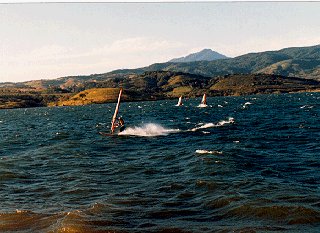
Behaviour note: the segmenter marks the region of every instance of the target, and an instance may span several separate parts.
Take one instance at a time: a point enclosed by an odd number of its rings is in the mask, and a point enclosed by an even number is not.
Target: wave
[[[179,131],[179,129],[169,129],[165,128],[160,125],[152,123],[148,123],[140,127],[129,127],[124,130],[124,131],[119,133],[119,135],[128,135],[135,136],[148,137],[161,136],[165,136],[169,134],[170,133],[174,133]]]
[[[14,212],[10,212],[6,213],[0,212],[0,223],[1,221],[0,230],[2,232],[116,232],[122,232],[124,231],[113,230],[111,231],[107,230],[111,227],[114,228],[119,225],[119,221],[107,220],[101,219],[96,216],[103,211],[108,207],[104,207],[99,210],[95,210],[94,208],[81,210],[73,210],[69,212],[47,213],[37,213],[32,211],[24,210],[17,210]],[[87,216],[92,215],[99,219],[93,219]],[[104,230],[98,230],[102,228]]]
[[[226,120],[222,120],[215,124],[213,123],[208,123],[201,125],[203,126],[193,128],[193,129],[190,130],[192,131],[196,131],[200,129],[202,129],[214,127],[218,127],[223,126],[227,124],[233,124],[234,122],[234,118],[232,117],[230,117]]]
[[[229,217],[248,218],[253,219],[255,218],[282,221],[286,221],[289,225],[295,224],[320,223],[320,212],[314,209],[301,206],[279,206],[275,205],[271,206],[261,206],[245,205],[241,205],[243,206],[236,207],[228,211],[225,215],[225,217]]]
[[[196,150],[195,152],[199,154],[222,154],[222,152],[220,151],[215,151],[201,150]]]
[[[226,124],[233,124],[235,122],[233,117],[229,117],[227,120],[223,120],[217,123],[216,126],[222,126]]]
[[[309,109],[313,108],[315,106],[309,105],[303,105],[305,106],[301,106],[300,109],[308,108]],[[0,122],[1,122],[1,121],[0,120]]]
[[[242,107],[244,109],[248,107],[246,106],[253,104],[250,102],[246,102]]]
[[[1,221],[0,230],[2,232],[49,232],[48,229],[53,228],[58,221],[63,218],[63,214],[48,214],[36,213],[31,211],[25,210],[17,210],[13,212],[0,212],[0,223]]]
[[[208,106],[209,105],[204,104],[200,104],[196,107],[203,108],[204,108]]]

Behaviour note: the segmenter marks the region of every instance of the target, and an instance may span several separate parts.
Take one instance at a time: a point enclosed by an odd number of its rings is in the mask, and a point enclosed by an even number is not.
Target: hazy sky
[[[247,53],[269,50],[277,50],[285,47],[304,46],[320,44],[320,2],[201,2],[187,3],[44,3],[0,4],[0,82],[10,81],[14,82],[38,79],[56,78],[71,75],[102,73],[121,68],[132,68],[146,66],[156,62],[163,62],[198,51],[204,48],[210,48],[225,55],[233,57]]]

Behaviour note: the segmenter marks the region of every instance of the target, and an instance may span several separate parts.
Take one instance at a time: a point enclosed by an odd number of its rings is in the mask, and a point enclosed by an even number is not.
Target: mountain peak
[[[226,56],[207,48],[205,49],[204,49],[199,52],[190,54],[184,57],[176,58],[173,59],[168,62],[175,62],[179,63],[184,62],[205,61],[211,61],[221,59],[225,59],[229,57],[226,57]]]

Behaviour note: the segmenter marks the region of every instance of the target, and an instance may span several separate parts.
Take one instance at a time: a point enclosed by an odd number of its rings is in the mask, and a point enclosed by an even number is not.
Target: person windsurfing
[[[116,122],[115,127],[120,127],[119,131],[122,132],[124,131],[126,127],[125,124],[125,123],[122,117],[119,117],[117,120],[117,124]]]

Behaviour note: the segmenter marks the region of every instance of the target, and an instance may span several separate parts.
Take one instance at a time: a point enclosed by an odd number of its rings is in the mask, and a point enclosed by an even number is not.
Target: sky
[[[165,62],[173,58],[184,56],[208,48],[230,57],[234,57],[248,53],[282,49],[288,47],[300,47],[320,44],[320,2],[204,2],[118,3],[34,3],[0,4],[0,82],[16,82],[41,79],[50,79],[75,75],[86,75],[109,72],[116,69],[141,67],[160,62]]]

